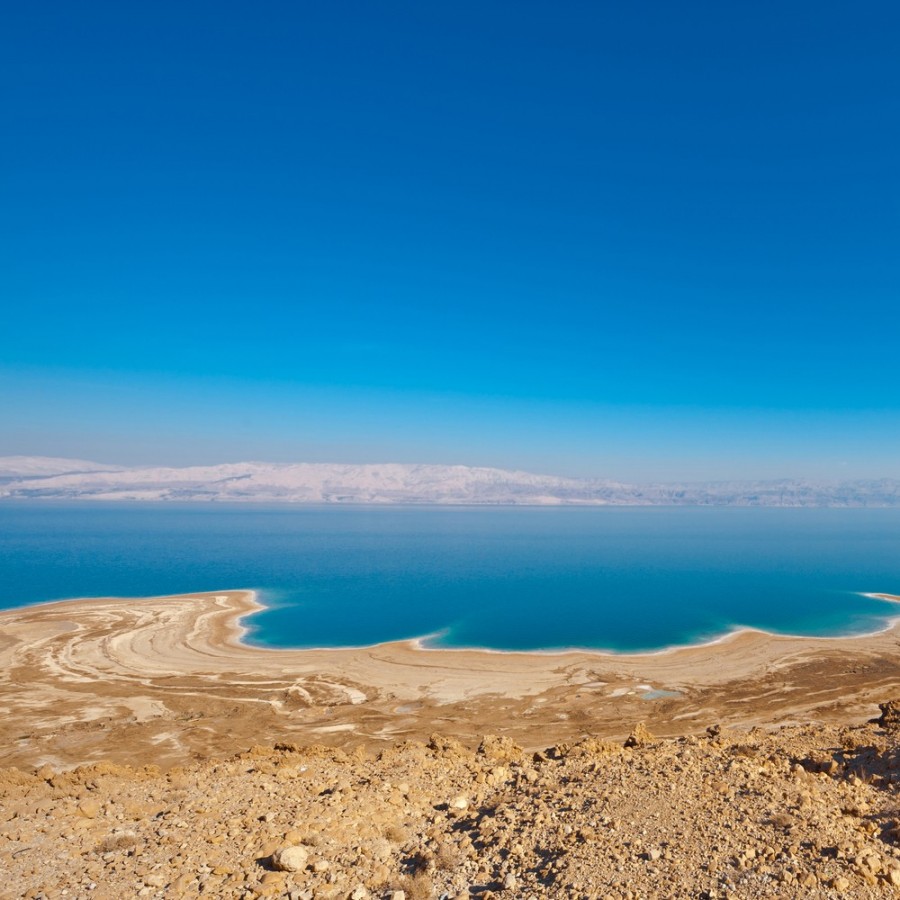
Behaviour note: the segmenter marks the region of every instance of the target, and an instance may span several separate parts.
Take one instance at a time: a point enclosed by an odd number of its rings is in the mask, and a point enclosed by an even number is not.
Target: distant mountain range
[[[252,462],[190,467],[125,467],[49,457],[0,457],[0,499],[22,499],[132,501],[239,501],[320,504],[571,505],[652,506],[679,505],[797,507],[900,507],[900,480],[825,482],[797,480],[731,482],[630,484],[606,480],[568,478],[482,467],[399,464],[371,464],[359,465],[308,463],[287,464]]]

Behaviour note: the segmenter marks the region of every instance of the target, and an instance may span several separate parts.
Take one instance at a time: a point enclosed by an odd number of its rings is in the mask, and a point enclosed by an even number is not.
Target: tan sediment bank
[[[268,650],[242,644],[240,618],[259,608],[251,591],[226,591],[145,599],[84,599],[0,612],[0,765],[70,765],[99,760],[176,765],[196,757],[236,753],[252,745],[285,741],[371,748],[439,732],[475,744],[483,733],[507,735],[528,749],[590,736],[622,738],[643,720],[659,736],[700,732],[713,723],[744,727],[812,722],[861,722],[877,713],[877,702],[900,693],[900,632],[896,625],[871,636],[838,639],[786,637],[745,630],[711,644],[650,654],[624,655],[577,651],[555,654],[422,649],[409,641],[338,650]]]

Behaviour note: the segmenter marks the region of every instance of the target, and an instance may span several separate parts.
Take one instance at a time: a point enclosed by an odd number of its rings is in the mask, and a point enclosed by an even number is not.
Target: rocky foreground
[[[624,744],[590,739],[536,753],[524,752],[507,738],[486,737],[475,750],[436,734],[429,743],[403,742],[377,753],[290,745],[257,747],[227,760],[206,760],[165,772],[157,768],[96,764],[69,771],[4,769],[0,775],[0,898],[238,897],[319,898],[627,898],[885,897],[900,891],[900,804],[900,707],[890,703],[876,722],[848,727],[816,726],[725,732],[713,726],[703,735],[657,741],[641,727]]]

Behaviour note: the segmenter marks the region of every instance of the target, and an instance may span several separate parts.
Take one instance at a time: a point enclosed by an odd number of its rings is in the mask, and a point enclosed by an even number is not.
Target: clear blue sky
[[[0,36],[0,288],[3,334],[0,361],[0,453],[74,455],[114,462],[218,462],[236,459],[461,462],[623,478],[900,476],[900,72],[898,3],[660,2],[210,2],[8,3]]]

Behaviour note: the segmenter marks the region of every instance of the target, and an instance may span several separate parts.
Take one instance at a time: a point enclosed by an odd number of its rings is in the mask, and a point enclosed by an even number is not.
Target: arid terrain
[[[891,710],[883,725],[790,727],[782,730],[708,734],[658,741],[639,728],[628,746],[591,739],[538,753],[524,752],[507,738],[487,738],[474,751],[450,738],[392,744],[377,753],[287,745],[254,748],[227,760],[198,762],[163,773],[156,767],[97,764],[67,772],[6,770],[0,776],[0,898],[240,897],[321,898],[637,898],[830,898],[891,896],[900,884],[897,789],[898,747]]]
[[[701,732],[712,723],[748,727],[814,722],[845,724],[866,721],[881,700],[900,694],[900,632],[895,628],[869,637],[841,639],[786,638],[747,630],[713,644],[633,656],[585,652],[545,654],[420,649],[409,642],[339,650],[268,650],[242,644],[240,618],[258,607],[251,591],[131,600],[80,600],[34,606],[0,613],[0,765],[74,765],[98,761],[150,761],[166,766],[241,752],[251,745],[285,742],[378,750],[404,738],[424,740],[437,731],[475,746],[486,732],[509,737],[528,750],[591,736],[622,740],[642,721],[661,737]]]
[[[405,643],[352,650],[276,651],[243,646],[239,619],[256,605],[249,591],[150,599],[69,601],[0,613],[0,841],[0,898],[147,897],[419,898],[882,897],[900,890],[897,715],[893,705],[878,705],[900,695],[900,644],[896,630],[854,639],[783,638],[747,631],[710,645],[634,657],[594,653],[520,654],[425,650]]]

